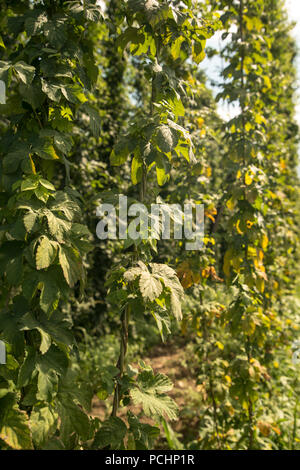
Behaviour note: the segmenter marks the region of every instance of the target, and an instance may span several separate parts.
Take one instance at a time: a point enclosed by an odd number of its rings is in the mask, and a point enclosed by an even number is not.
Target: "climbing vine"
[[[0,364],[0,449],[152,449],[164,434],[171,448],[208,449],[295,449],[298,444],[298,383],[291,357],[291,346],[299,330],[295,305],[299,256],[299,231],[297,159],[298,130],[295,120],[294,86],[296,78],[294,63],[296,52],[283,2],[275,0],[213,0],[205,2],[190,0],[65,1],[61,0],[21,0],[1,3],[0,79],[5,85],[5,103],[0,105],[0,273],[0,339],[6,346],[6,364]],[[165,342],[171,334],[188,349],[191,370],[196,378],[197,400],[191,415],[196,428],[176,437],[172,423],[183,416],[172,395],[172,379],[152,369],[140,344],[147,344],[147,331],[154,331]],[[204,204],[204,236],[199,250],[185,251],[185,240],[165,240],[158,229],[153,237],[153,220],[137,222],[131,218],[161,203],[197,206]],[[97,240],[97,206],[111,203],[120,221],[120,195],[128,197],[129,223],[121,240]],[[211,67],[206,58],[219,54],[223,67],[215,96],[207,87],[205,74]],[[82,362],[82,351],[97,340],[104,344],[99,362],[94,357],[92,368]],[[226,122],[218,114],[217,103],[230,105],[236,113]],[[99,418],[92,415],[92,400],[95,395],[107,411]],[[108,360],[104,352],[107,333],[112,334],[115,351]],[[211,48],[209,41],[217,31],[221,38],[220,52]],[[132,223],[139,234],[133,237]]]

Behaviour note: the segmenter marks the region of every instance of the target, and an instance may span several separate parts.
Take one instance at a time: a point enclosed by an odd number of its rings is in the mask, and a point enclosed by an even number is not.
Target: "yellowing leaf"
[[[36,170],[34,162],[30,154],[29,156],[31,167],[33,174],[36,174]]]
[[[261,242],[262,249],[265,251],[268,245],[269,240],[266,234],[264,234]]]
[[[5,49],[5,45],[1,36],[0,34],[0,47],[1,47]]]
[[[254,25],[252,18],[249,17],[245,15],[244,14],[243,18],[246,24],[247,29],[250,31],[253,29]]]
[[[234,208],[235,204],[233,199],[231,197],[226,203],[227,208],[232,211]]]
[[[209,178],[211,176],[212,172],[212,170],[210,166],[208,166],[206,170],[206,176]]]
[[[253,179],[252,175],[248,172],[246,172],[245,177],[245,183],[246,185],[250,185],[252,183]]]
[[[199,128],[201,128],[204,122],[204,119],[200,117],[200,118],[197,119],[197,124]]]
[[[243,233],[240,228],[239,226],[241,221],[239,220],[241,219],[239,219],[236,224],[236,228],[237,232],[241,235],[243,235]]]
[[[255,257],[255,259],[257,255],[257,251],[256,248],[252,246],[248,246],[247,253],[249,257]]]
[[[268,90],[269,89],[270,89],[272,85],[271,86],[271,81],[269,77],[268,76],[264,76],[263,79],[265,84]]]
[[[257,424],[260,431],[264,437],[270,436],[269,435],[271,431],[271,424],[266,422],[260,421]]]
[[[134,156],[132,160],[131,169],[131,178],[132,182],[135,186],[137,184],[141,181],[142,177],[142,174],[143,162],[141,158]]]
[[[180,55],[181,49],[181,45],[184,40],[185,40],[184,36],[180,36],[175,40],[174,40],[171,46],[171,54],[174,60],[176,60]]]
[[[283,172],[286,168],[286,164],[285,160],[281,159],[280,160],[280,167]]]
[[[5,421],[0,428],[0,438],[13,449],[19,450],[23,449],[32,449],[32,445],[31,434],[29,426],[28,418],[25,412],[19,410],[15,407],[5,411]]]
[[[265,289],[265,284],[264,279],[260,278],[259,277],[256,281],[256,286],[260,293],[263,293]]]
[[[216,208],[212,207],[208,207],[210,208],[206,209],[204,213],[205,215],[206,216],[212,220],[212,222],[215,222],[215,218],[214,217],[217,213],[217,212]]]
[[[282,434],[281,433],[280,429],[275,425],[273,425],[271,426],[273,431],[278,435]]]
[[[209,276],[209,270],[208,268],[204,268],[201,273],[201,274],[203,278],[208,278]]]
[[[255,122],[259,124],[261,124],[263,122],[265,123],[266,120],[265,119],[262,115],[258,114],[256,114],[254,120],[255,118]]]

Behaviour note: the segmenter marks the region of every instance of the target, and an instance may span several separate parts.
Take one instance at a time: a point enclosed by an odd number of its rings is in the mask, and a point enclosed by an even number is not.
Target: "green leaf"
[[[22,279],[23,273],[23,267],[22,258],[21,256],[13,259],[9,261],[6,267],[6,274],[7,280],[11,285],[15,285],[15,286],[19,285]]]
[[[78,252],[73,249],[69,247],[60,246],[59,251],[59,261],[66,281],[70,287],[73,287],[76,282],[80,279],[82,272],[82,262]]]
[[[61,88],[59,86],[47,83],[46,81],[42,79],[42,91],[47,95],[49,99],[53,101],[58,102],[60,101],[62,95]]]
[[[38,378],[38,391],[36,395],[37,399],[42,401],[51,402],[57,392],[58,378],[57,373],[53,370],[48,370],[44,367],[39,364],[38,367],[39,371]]]
[[[161,337],[163,342],[165,341],[165,335],[170,334],[171,332],[170,328],[171,324],[170,317],[168,311],[161,309],[160,310],[160,311],[156,308],[150,311],[155,320]]]
[[[58,217],[52,212],[47,210],[45,213],[47,219],[49,230],[52,236],[56,238],[61,241],[63,238],[65,233],[67,233],[71,230],[72,224],[68,221],[60,217]]]
[[[2,163],[3,167],[3,172],[7,174],[16,172],[21,162],[27,156],[26,153],[27,148],[23,150],[19,150],[14,152],[12,152],[4,156]]]
[[[21,387],[25,387],[29,382],[30,381],[36,365],[36,353],[34,349],[30,348],[24,361],[19,370],[18,381],[18,386]]]
[[[53,145],[53,142],[51,138],[44,138],[39,141],[38,145],[33,148],[33,152],[37,154],[40,157],[47,160],[56,160],[60,158],[57,154]]]
[[[131,171],[131,178],[132,182],[135,186],[137,184],[141,181],[142,177],[142,174],[143,162],[141,158],[136,156],[134,156],[132,160]]]
[[[8,87],[9,83],[10,85],[11,80],[12,70],[11,64],[10,62],[2,61],[1,59],[0,64],[0,79],[4,81]]]
[[[88,384],[86,381],[82,382],[80,375],[80,370],[76,369],[76,366],[72,368],[69,367],[66,373],[63,378],[60,382],[59,387],[59,392],[65,396],[68,396],[68,400],[75,400],[86,410],[90,412],[91,410],[91,405],[94,394],[93,384]]]
[[[162,186],[168,181],[169,177],[169,176],[166,171],[166,168],[167,166],[162,155],[163,154],[157,154],[155,158],[156,165],[156,169],[157,181],[160,186]]]
[[[56,372],[57,374],[61,375],[65,374],[67,370],[69,365],[69,361],[65,353],[60,349],[53,344],[48,351],[43,355],[39,355],[39,369],[45,372],[52,370]]]
[[[185,114],[185,109],[181,100],[179,97],[175,97],[174,99],[170,100],[173,107],[174,113],[177,116],[184,116]]]
[[[171,308],[174,316],[179,321],[182,317],[181,306],[181,302],[184,296],[184,291],[175,271],[167,265],[156,263],[151,263],[150,266],[152,270],[153,275],[160,279],[164,283],[165,287],[169,289],[170,293]]]
[[[57,420],[58,416],[50,407],[41,405],[34,407],[30,415],[30,425],[32,432],[32,436],[34,444],[38,447],[42,446],[56,430]]]
[[[180,36],[172,42],[171,49],[171,54],[173,58],[174,59],[176,60],[180,55],[181,50],[181,46],[185,39],[184,36]]]
[[[0,438],[7,444],[12,448],[18,450],[25,449],[32,449],[31,433],[30,431],[28,419],[26,413],[17,409],[17,407],[13,407],[5,411],[4,422],[0,427]]]
[[[47,23],[48,19],[46,13],[44,12],[41,13],[39,10],[35,11],[33,10],[29,10],[31,14],[31,15],[26,18],[25,23],[25,29],[29,37],[40,33],[44,24]]]
[[[115,166],[119,166],[126,162],[127,159],[129,155],[129,152],[128,147],[126,143],[122,141],[119,141],[114,148],[111,153],[110,158],[111,165]]]
[[[45,269],[49,267],[53,262],[55,258],[57,250],[56,247],[53,242],[49,240],[46,236],[42,236],[44,237],[41,237],[39,245],[37,249],[36,256],[36,266],[38,270],[41,269]]]
[[[83,108],[86,113],[88,114],[89,118],[89,123],[92,133],[95,137],[99,137],[101,128],[101,122],[99,112],[89,104],[85,103]]]
[[[37,328],[41,336],[40,350],[42,354],[45,354],[49,349],[52,343],[51,336],[42,329],[41,328]]]
[[[51,191],[55,191],[55,186],[53,184],[46,180],[42,178],[40,179],[39,180],[39,184],[40,184],[47,189]]]
[[[22,329],[26,330],[37,329],[46,333],[50,336],[53,340],[61,345],[65,345],[70,346],[73,342],[73,336],[70,330],[70,325],[65,319],[62,313],[55,311],[51,317],[51,321],[49,321],[48,317],[44,315],[39,314],[39,320],[33,317],[32,313],[27,313],[22,319],[22,323],[23,327]],[[66,358],[60,354],[58,354],[58,358],[61,364],[61,372],[66,365]],[[46,356],[47,360],[49,361],[49,356]],[[53,347],[51,353],[53,356]],[[50,273],[42,273],[46,275]]]
[[[159,127],[157,134],[157,143],[159,147],[162,152],[168,153],[172,151],[174,147],[176,147],[178,140],[176,136],[176,134],[173,129],[166,125],[163,125]]]
[[[31,84],[35,74],[35,67],[29,65],[22,61],[18,61],[13,67],[16,73],[16,74],[25,85],[27,85]]]
[[[126,425],[120,418],[116,417],[111,417],[102,423],[101,428],[97,432],[93,444],[93,449],[102,449],[110,444],[110,449],[118,449],[123,448],[124,444],[124,439],[126,435],[127,429]]]
[[[140,276],[140,275],[144,269],[140,267],[134,267],[132,268],[131,268],[124,273],[124,279],[128,282],[132,282],[136,277]],[[145,270],[147,271],[146,265],[145,267],[146,268]]]
[[[142,405],[144,411],[147,416],[157,418],[165,415],[171,420],[176,419],[178,410],[176,403],[168,396],[164,394],[172,389],[173,385],[169,378],[163,374],[154,375],[152,369],[143,370],[138,376],[136,388],[131,389],[130,395],[135,405]]]
[[[83,91],[83,88],[79,85],[75,84],[73,85],[65,86],[61,87],[61,91],[67,100],[75,104],[80,104],[84,103],[88,100],[87,99]]]
[[[192,50],[192,54],[194,61],[198,64],[204,59],[206,55],[204,50],[206,42],[205,40],[199,40],[201,41],[194,42],[194,44]]]
[[[33,190],[37,188],[39,184],[38,180],[35,179],[35,180],[31,178],[28,178],[23,181],[22,180],[21,187],[21,191],[24,191]]]
[[[58,389],[58,375],[62,375],[66,373],[69,363],[65,353],[60,350],[56,346],[52,345],[45,354],[39,356],[37,366],[39,372],[38,377],[38,386],[37,399],[44,401],[51,402],[53,398],[57,393]]]
[[[160,433],[160,429],[158,427],[149,425],[150,424],[141,423],[138,418],[129,411],[128,414],[128,423],[130,427],[129,431],[132,433],[135,441],[135,450],[144,450],[148,449],[153,448],[153,443],[158,437]]]
[[[71,150],[73,146],[73,141],[71,137],[72,136],[61,134],[63,133],[61,133],[57,132],[53,133],[55,147],[62,153],[67,156]]]
[[[46,313],[50,313],[57,308],[60,296],[60,290],[55,280],[52,276],[47,276],[43,281],[43,286],[41,290],[40,301],[40,306],[42,310]],[[49,273],[44,273],[47,274]]]
[[[89,417],[75,404],[71,401],[64,400],[59,406],[59,414],[61,422],[60,431],[61,438],[64,442],[68,442],[70,437],[74,432],[84,440],[88,440],[91,436],[91,427]]]
[[[143,297],[146,300],[154,301],[157,297],[159,297],[162,291],[162,285],[160,281],[154,277],[147,271],[141,273],[139,284],[140,290]]]
[[[23,101],[30,104],[34,110],[40,107],[43,103],[45,99],[45,95],[42,91],[40,85],[36,85],[34,80],[33,84],[27,85],[26,85],[22,82],[19,86],[19,91],[22,97]]]
[[[3,41],[1,34],[0,37],[0,47],[4,48],[5,50],[5,45]]]

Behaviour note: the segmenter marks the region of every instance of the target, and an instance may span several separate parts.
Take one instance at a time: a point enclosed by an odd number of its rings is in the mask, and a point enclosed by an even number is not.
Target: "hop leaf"
[[[163,374],[155,375],[150,367],[140,373],[137,380],[137,387],[131,390],[130,394],[134,404],[141,404],[146,415],[152,417],[161,417],[165,415],[171,420],[176,419],[178,410],[176,403],[168,396],[164,393],[172,389],[173,385],[169,378]]]
[[[100,449],[108,445],[110,445],[112,449],[119,449],[124,445],[123,441],[127,431],[127,428],[125,424],[120,418],[114,417],[110,417],[108,420],[103,422],[100,430],[96,433],[93,445],[93,449],[94,448]]]
[[[162,285],[160,281],[153,276],[148,272],[147,273],[146,271],[141,274],[140,278],[139,283],[140,290],[143,297],[146,300],[154,301],[157,297],[159,297],[162,292]]]
[[[49,267],[52,262],[53,262],[56,255],[56,247],[53,242],[49,240],[46,236],[43,236],[37,249],[36,256],[36,265],[37,269],[44,269]]]
[[[5,415],[3,424],[0,428],[0,438],[7,444],[12,448],[17,450],[24,449],[32,449],[31,435],[27,416],[25,412],[19,410],[15,407],[5,410]]]

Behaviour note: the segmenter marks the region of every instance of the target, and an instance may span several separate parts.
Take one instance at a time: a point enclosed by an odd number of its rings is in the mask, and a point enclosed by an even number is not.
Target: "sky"
[[[297,119],[300,126],[300,95],[299,91],[300,75],[300,1],[298,0],[286,0],[286,6],[291,20],[296,22],[296,24],[293,30],[293,34],[297,42],[298,48],[297,71],[298,69],[298,89],[297,112]]]
[[[296,22],[296,24],[292,32],[298,44],[299,53],[297,62],[298,76],[298,89],[299,91],[300,75],[300,0],[286,0],[286,6],[290,20]],[[219,71],[223,68],[219,57],[216,56],[211,59],[206,59],[201,63],[201,67],[206,73],[209,79],[213,81],[218,81]],[[218,109],[219,113],[223,119],[228,120],[235,116],[239,111],[237,107],[228,105],[224,103],[218,103]],[[220,48],[222,32],[217,32],[212,39],[208,41],[207,45],[217,49]],[[296,117],[300,126],[300,94],[298,91]]]

